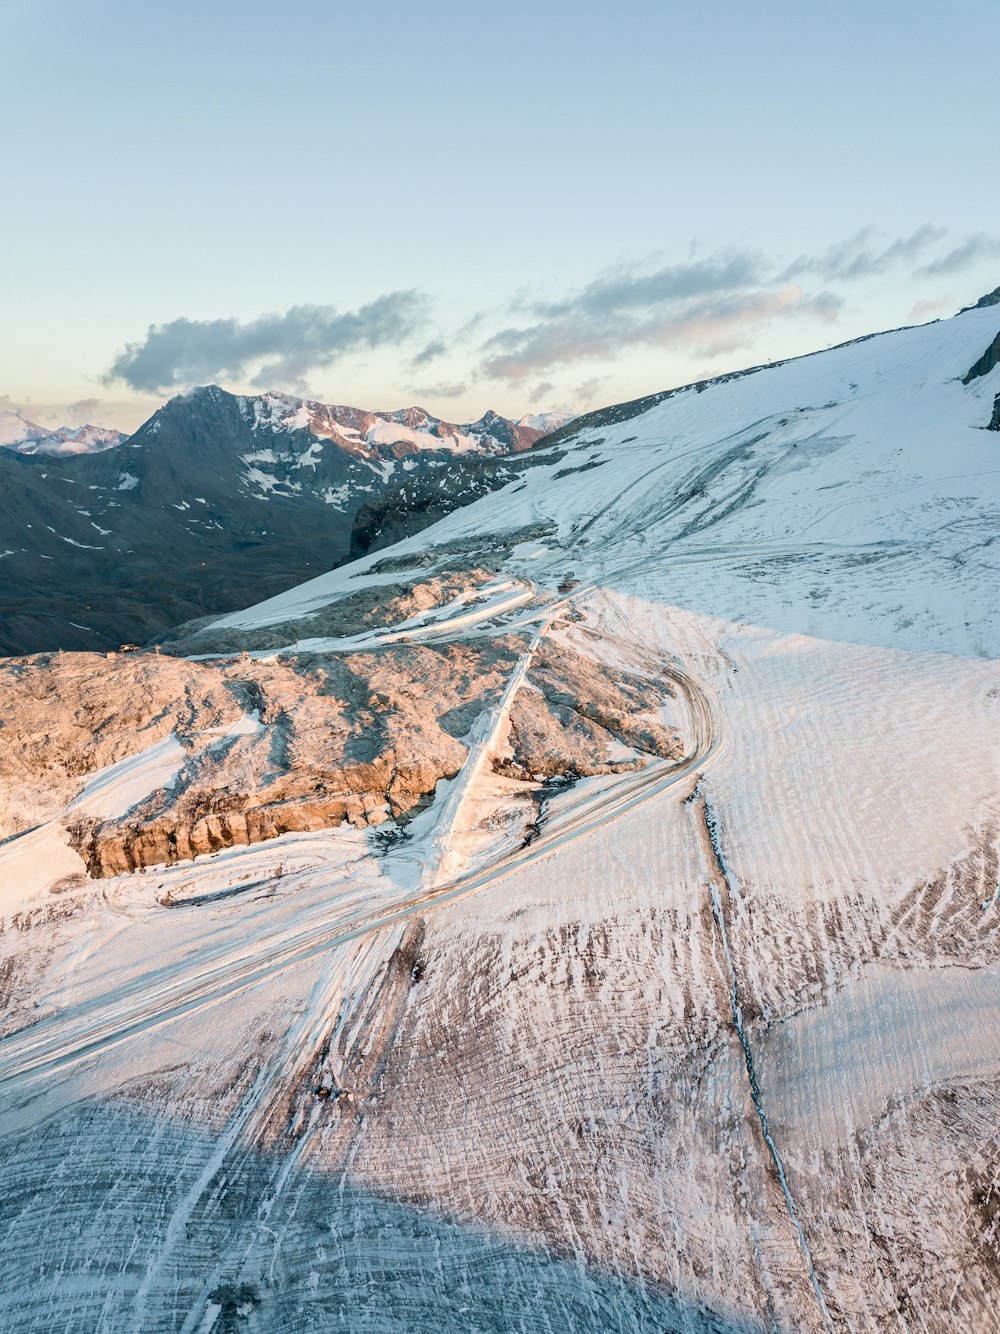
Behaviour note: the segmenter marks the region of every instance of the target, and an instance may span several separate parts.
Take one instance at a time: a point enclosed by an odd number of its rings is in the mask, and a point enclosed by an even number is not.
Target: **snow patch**
[[[68,810],[105,819],[119,819],[153,792],[162,787],[172,787],[188,756],[174,732],[158,742],[136,754],[94,773],[87,781],[81,793],[70,805]]]

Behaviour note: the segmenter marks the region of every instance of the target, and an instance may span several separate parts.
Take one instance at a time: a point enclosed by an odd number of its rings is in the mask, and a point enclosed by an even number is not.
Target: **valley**
[[[107,651],[126,643],[153,644],[182,621],[230,610],[344,562],[352,554],[385,545],[383,530],[407,520],[413,528],[498,487],[530,462],[532,449],[565,415],[545,415],[514,423],[490,411],[468,426],[446,423],[418,408],[380,414],[276,394],[245,396],[206,386],[172,398],[132,435],[86,427],[90,444],[76,438],[5,442],[0,419],[0,571],[0,653],[15,655],[54,650]],[[18,416],[5,432],[15,437],[28,427]],[[411,502],[413,488],[422,488],[422,506]]]

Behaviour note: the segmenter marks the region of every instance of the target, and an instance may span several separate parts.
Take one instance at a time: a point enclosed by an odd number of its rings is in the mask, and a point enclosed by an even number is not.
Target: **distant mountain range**
[[[121,443],[127,438],[127,433],[115,429],[87,424],[75,427],[46,428],[28,419],[18,410],[0,411],[0,446],[22,453],[61,456],[98,452]]]
[[[236,608],[344,561],[352,550],[352,529],[360,507],[395,493],[394,507],[406,503],[402,482],[433,486],[437,505],[428,522],[449,507],[452,489],[462,503],[511,478],[510,463],[570,418],[556,413],[513,421],[491,411],[469,424],[447,423],[418,407],[385,413],[311,402],[281,394],[239,396],[209,385],[171,399],[131,436],[96,426],[48,431],[11,412],[0,418],[0,655],[53,649],[102,649],[130,640],[148,641],[183,620]]]

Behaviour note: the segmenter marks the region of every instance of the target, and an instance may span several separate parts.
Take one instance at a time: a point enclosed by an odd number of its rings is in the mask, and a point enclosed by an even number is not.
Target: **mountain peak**
[[[20,409],[0,411],[0,445],[22,454],[62,456],[102,452],[119,444],[128,437],[117,429],[88,424],[77,426],[44,427],[28,419]]]

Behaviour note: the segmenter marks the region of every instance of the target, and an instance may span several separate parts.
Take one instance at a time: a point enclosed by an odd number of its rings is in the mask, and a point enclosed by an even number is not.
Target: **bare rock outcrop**
[[[163,641],[163,646],[172,653],[226,654],[275,648],[309,639],[349,636],[398,624],[417,614],[443,605],[461,594],[467,595],[493,577],[493,571],[474,567],[460,572],[447,571],[420,579],[366,587],[339,597],[313,612],[285,621],[277,621],[257,627],[219,626],[214,618],[185,623]]]
[[[986,375],[1000,363],[1000,331],[981,356],[970,368],[964,377],[962,383],[967,385],[975,379]]]
[[[87,775],[142,751],[176,731],[181,736],[236,721],[246,705],[231,677],[205,665],[153,654],[120,655],[110,660],[102,654],[57,654],[0,660],[0,837],[10,836],[56,816],[77,792]]]
[[[16,806],[0,803],[0,838],[48,819],[62,819],[91,876],[105,877],[346,822],[358,827],[406,822],[432,799],[439,780],[453,777],[466,761],[466,738],[484,710],[495,707],[528,644],[526,633],[497,627],[492,635],[467,639],[387,640],[361,652],[280,653],[196,662],[163,654],[47,655],[0,663],[0,791],[18,794]],[[556,635],[535,650],[526,682],[513,701],[507,747],[493,761],[498,773],[534,784],[556,776],[575,777],[640,768],[651,756],[674,757],[678,738],[657,718],[668,685],[596,660]],[[328,609],[322,629],[340,635],[400,623],[400,619],[474,594],[490,575],[478,566],[343,597]],[[122,760],[140,768],[143,754],[172,736],[179,762],[168,772],[124,785],[126,794],[109,808],[93,802],[93,792]],[[287,627],[308,640],[309,617]],[[261,634],[284,635],[282,626],[264,628]]]
[[[439,780],[456,774],[468,753],[460,738],[483,709],[495,703],[524,643],[513,636],[479,645],[389,645],[368,653],[242,661],[216,666],[218,676],[256,701],[260,729],[242,734],[189,738],[190,756],[172,786],[157,789],[119,819],[78,818],[70,825],[74,841],[93,876],[115,875],[149,865],[175,862],[235,844],[253,844],[288,832],[314,830],[348,822],[359,827],[406,819],[430,799]]]
[[[682,750],[677,733],[655,717],[664,698],[674,693],[664,680],[655,681],[591,658],[553,639],[539,648],[527,678],[529,688],[521,691],[512,706],[508,753],[495,759],[494,769],[508,777],[543,780],[558,776],[579,777],[641,769],[648,757],[678,758]]]

